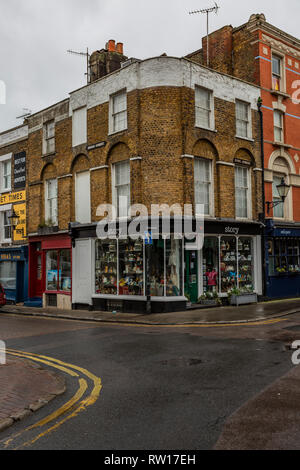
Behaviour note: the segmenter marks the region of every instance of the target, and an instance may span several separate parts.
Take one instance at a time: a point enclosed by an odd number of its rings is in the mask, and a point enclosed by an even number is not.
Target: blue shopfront
[[[21,247],[0,248],[0,281],[5,291],[8,303],[21,303],[28,299],[28,246],[19,246]]]
[[[266,293],[268,298],[279,298],[300,297],[300,224],[281,224],[277,223],[272,220],[268,220],[266,230]]]

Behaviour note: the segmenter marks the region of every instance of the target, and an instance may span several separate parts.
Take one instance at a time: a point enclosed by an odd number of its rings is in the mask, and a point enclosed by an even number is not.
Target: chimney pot
[[[108,51],[110,52],[114,52],[116,51],[116,47],[115,40],[109,40],[108,45]]]
[[[117,43],[116,50],[118,53],[123,55],[123,43]]]

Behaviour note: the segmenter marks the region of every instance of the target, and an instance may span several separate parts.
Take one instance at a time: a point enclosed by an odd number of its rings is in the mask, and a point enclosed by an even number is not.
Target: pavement
[[[8,358],[6,364],[0,366],[0,431],[4,430],[12,425],[16,422],[22,420],[47,404],[59,395],[65,393],[65,384],[64,379],[54,373],[44,369],[33,363],[17,357]]]
[[[178,312],[155,314],[148,314],[116,313],[96,311],[80,310],[62,310],[50,307],[44,308],[31,308],[20,305],[7,305],[0,310],[0,313],[23,315],[58,318],[71,320],[88,321],[108,323],[147,325],[181,325],[204,324],[213,324],[248,323],[286,316],[291,314],[300,313],[300,298],[285,300],[273,301],[241,306],[216,307],[212,308],[194,307],[190,310]]]

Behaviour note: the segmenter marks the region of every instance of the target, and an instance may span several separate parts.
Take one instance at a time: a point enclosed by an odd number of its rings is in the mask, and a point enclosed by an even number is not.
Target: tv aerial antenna
[[[90,56],[89,51],[89,50],[88,47],[86,52],[79,52],[71,50],[68,50],[67,52],[74,55],[86,57],[87,69],[86,73],[85,74],[87,77],[87,83],[88,85],[90,80],[89,63]]]
[[[30,115],[31,117],[32,111],[27,108],[23,108],[23,114],[19,116],[16,117],[16,119],[25,119],[29,117]]]
[[[215,12],[215,14],[217,14],[220,7],[218,6],[216,2],[215,1],[215,6],[210,8],[197,10],[191,11],[189,13],[190,15],[197,14],[206,14],[207,16],[207,65],[209,68],[209,15],[210,13]]]

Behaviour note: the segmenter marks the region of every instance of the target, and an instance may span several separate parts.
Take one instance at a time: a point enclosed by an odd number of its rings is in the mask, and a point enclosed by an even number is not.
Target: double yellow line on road
[[[91,406],[98,400],[102,387],[101,379],[83,368],[63,362],[57,359],[41,355],[8,349],[6,352],[9,355],[22,358],[37,362],[54,368],[69,375],[73,378],[78,379],[78,389],[72,398],[62,406],[51,414],[41,420],[35,424],[28,427],[4,441],[4,449],[12,448],[16,450],[32,445],[41,438],[56,430],[67,421],[77,416],[80,412],[85,411],[87,407]],[[26,441],[26,439],[14,448],[14,443],[22,439],[23,436],[30,432],[34,432],[37,428],[41,428],[47,427],[38,434]],[[92,389],[85,399],[84,397],[89,388],[88,379],[92,384]],[[51,422],[52,424],[48,426]]]

